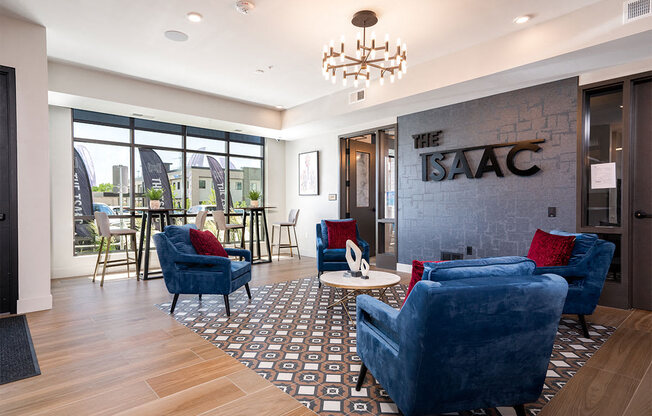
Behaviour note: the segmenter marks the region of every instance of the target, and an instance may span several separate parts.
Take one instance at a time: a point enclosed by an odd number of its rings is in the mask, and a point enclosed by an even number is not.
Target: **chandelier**
[[[396,42],[396,47],[390,50],[389,41],[389,35],[385,35],[384,43],[377,41],[375,32],[371,33],[370,45],[367,44],[366,29],[376,24],[378,19],[374,11],[364,10],[354,14],[351,22],[354,26],[362,28],[362,34],[357,32],[356,47],[354,54],[348,55],[345,51],[345,37],[342,36],[338,52],[333,40],[323,47],[322,72],[325,79],[330,80],[335,84],[339,73],[345,87],[349,77],[353,78],[353,84],[356,88],[360,82],[364,81],[367,88],[370,83],[371,72],[378,74],[381,87],[384,83],[386,76],[392,84],[396,78],[400,79],[407,72],[406,53],[407,48],[405,43],[401,44],[400,37]]]

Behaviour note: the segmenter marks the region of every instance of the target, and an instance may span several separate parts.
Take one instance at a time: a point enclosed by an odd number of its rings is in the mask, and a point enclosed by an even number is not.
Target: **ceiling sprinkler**
[[[255,5],[253,2],[242,0],[238,0],[235,5],[236,9],[237,10],[242,14],[246,15],[250,13],[255,7]]]

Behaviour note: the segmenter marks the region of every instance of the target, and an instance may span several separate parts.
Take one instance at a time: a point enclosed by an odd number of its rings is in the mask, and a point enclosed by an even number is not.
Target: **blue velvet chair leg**
[[[361,388],[364,382],[365,376],[366,378],[367,369],[366,365],[362,362],[360,369],[356,386],[356,391],[360,391]]]
[[[170,311],[170,314],[173,314],[177,302],[179,297],[179,294],[174,294],[174,295]]]
[[[225,305],[227,316],[231,317],[230,316],[230,307],[228,295],[224,294],[226,295],[223,295]]]
[[[199,294],[198,296],[199,300],[202,300],[202,294]]]
[[[578,314],[578,316],[585,338],[590,338],[590,336],[585,318],[586,317],[582,314]]]
[[[248,283],[245,283],[245,288],[249,299],[251,300],[252,298],[250,288]]]
[[[525,408],[526,407],[522,404],[514,406],[517,416],[527,416]]]

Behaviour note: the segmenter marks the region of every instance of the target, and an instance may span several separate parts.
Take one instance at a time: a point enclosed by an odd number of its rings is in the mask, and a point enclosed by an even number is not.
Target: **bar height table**
[[[166,208],[152,209],[145,207],[141,207],[139,208],[128,208],[128,210],[136,212],[141,212],[141,223],[140,242],[138,250],[138,255],[137,262],[140,268],[142,279],[146,280],[163,277],[162,273],[158,272],[151,276],[149,272],[149,262],[150,252],[151,232],[152,220],[156,215],[160,220],[161,226],[161,230],[163,230],[166,224],[171,226],[170,212],[176,210],[171,208]],[[144,253],[144,267],[141,266],[143,258]],[[143,247],[145,244],[145,249],[143,254]]]
[[[249,227],[249,250],[252,256],[252,264],[271,263],[272,259],[269,236],[265,211],[267,209],[272,209],[277,207],[263,207],[244,207],[243,224],[246,230],[247,222],[247,217],[250,216]],[[260,219],[262,215],[262,224],[267,251],[268,260],[263,258],[261,252]],[[255,246],[257,250],[257,255],[254,255],[254,228],[256,236]]]

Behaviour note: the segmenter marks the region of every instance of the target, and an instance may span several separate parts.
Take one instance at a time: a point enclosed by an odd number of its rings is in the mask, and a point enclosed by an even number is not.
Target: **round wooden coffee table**
[[[352,292],[345,292],[344,296],[327,306],[328,309],[338,304],[342,306],[352,322],[353,320],[345,304],[349,299],[354,298],[359,294],[367,293],[374,289],[381,289],[379,298],[383,297],[385,292],[388,288],[397,284],[400,282],[400,277],[393,273],[378,271],[370,271],[367,279],[352,277],[344,277],[344,271],[325,272],[319,277],[322,283],[337,289],[341,289]]]

